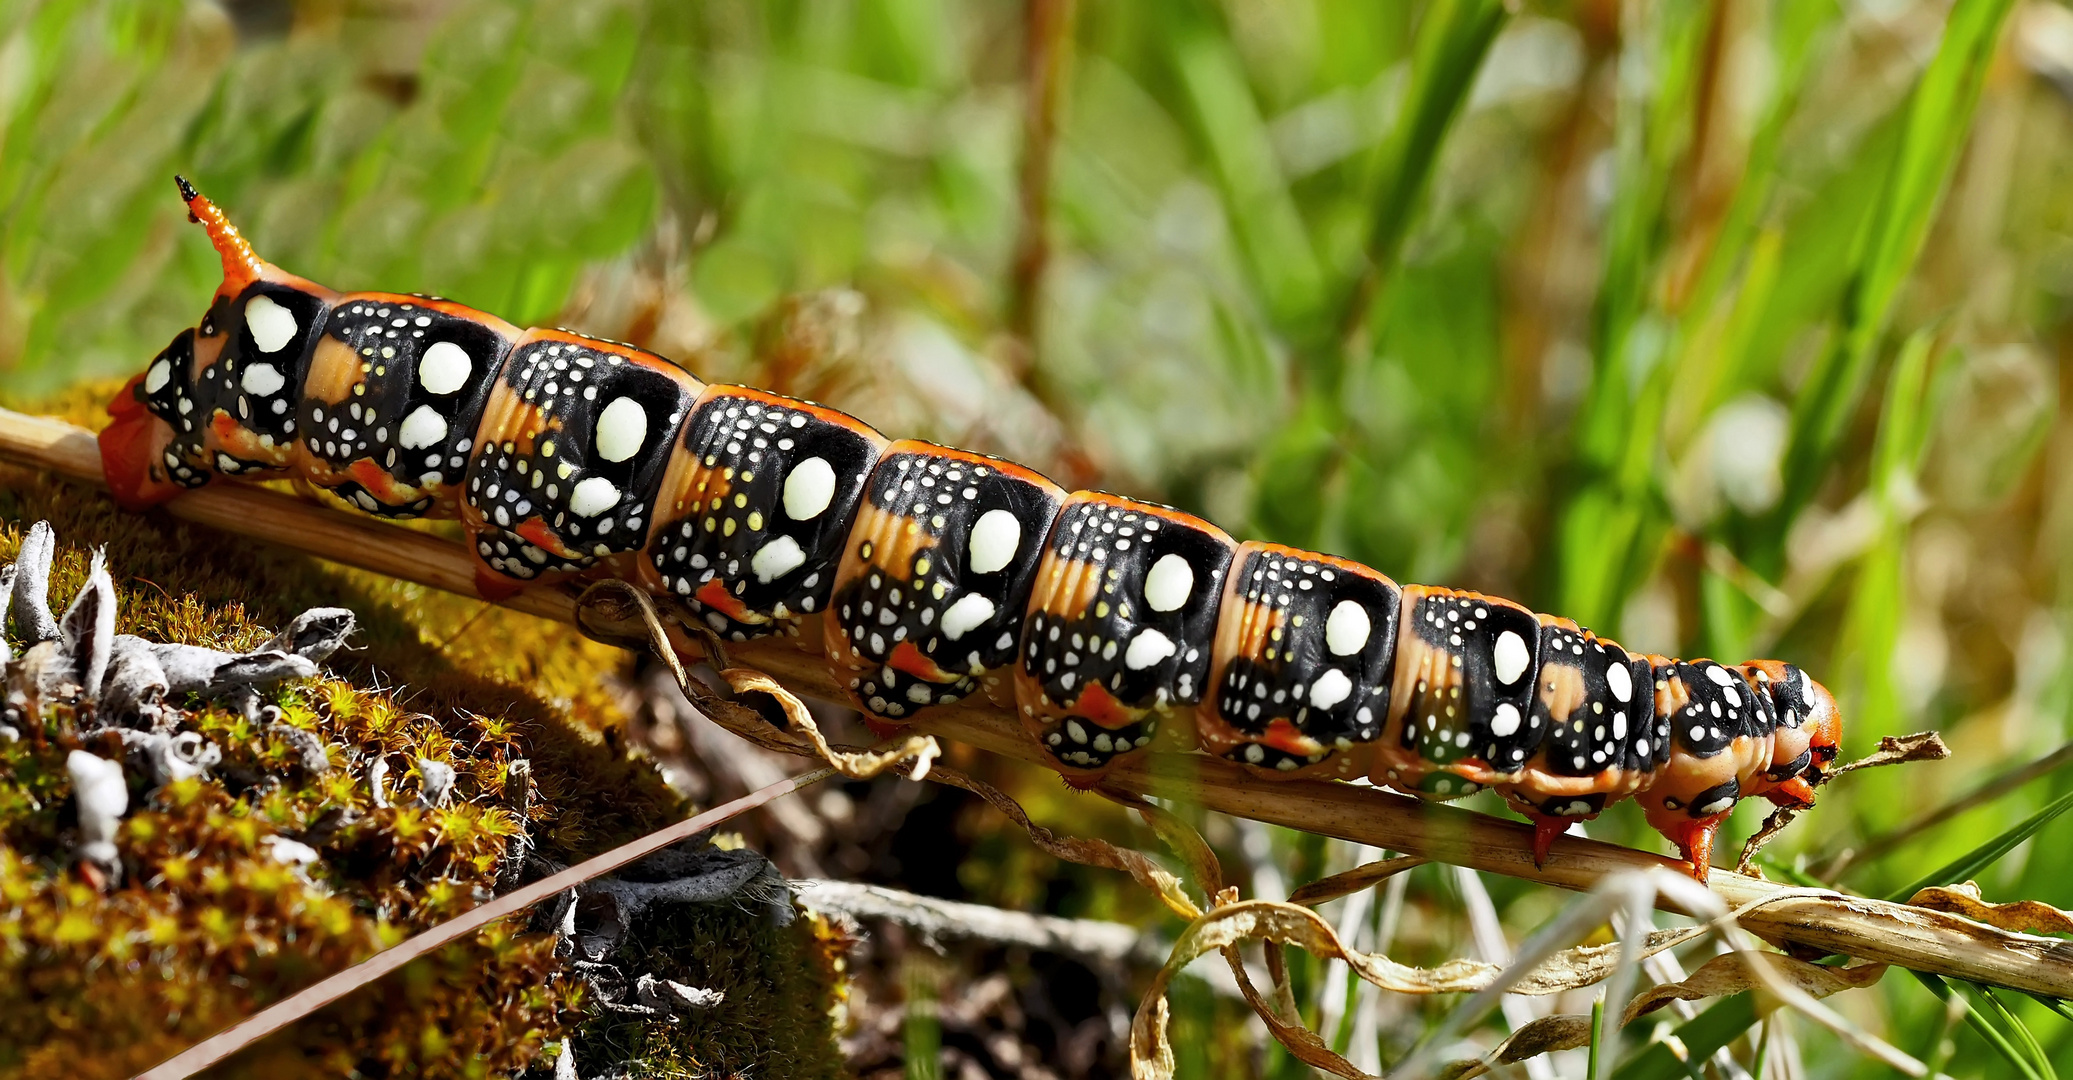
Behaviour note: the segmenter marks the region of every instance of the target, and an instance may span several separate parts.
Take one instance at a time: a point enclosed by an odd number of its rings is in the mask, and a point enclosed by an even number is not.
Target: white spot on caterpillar
[[[432,446],[446,437],[446,418],[439,414],[439,410],[428,404],[422,404],[411,411],[396,428],[396,444],[407,450],[416,450],[422,446]]]
[[[246,367],[241,377],[240,385],[246,394],[261,397],[268,397],[280,391],[285,384],[285,380],[277,368],[271,364],[255,363]]]
[[[970,570],[975,573],[990,573],[998,571],[1010,563],[1019,549],[1021,534],[1021,524],[1011,511],[996,508],[981,515],[971,531],[968,548]]]
[[[601,458],[611,462],[625,461],[637,454],[645,440],[647,432],[647,416],[644,408],[630,397],[619,397],[607,404],[598,416],[595,431],[595,446]]]
[[[417,373],[420,384],[427,392],[441,395],[453,393],[465,386],[472,372],[472,360],[464,349],[455,343],[442,341],[429,346],[419,361]]]
[[[262,353],[272,354],[281,350],[299,332],[294,314],[267,296],[259,295],[246,302],[245,317],[255,343]]]
[[[1516,706],[1508,702],[1497,705],[1490,727],[1493,734],[1500,737],[1508,737],[1518,730],[1520,723],[1520,713]]]
[[[571,511],[581,517],[594,517],[615,505],[619,501],[621,493],[617,487],[605,477],[588,477],[574,486],[569,505]]]
[[[1311,688],[1310,699],[1311,706],[1321,710],[1329,709],[1344,701],[1352,692],[1352,681],[1340,670],[1334,668],[1327,670],[1319,676]]]
[[[442,441],[449,431],[445,418],[429,405],[421,405],[404,418],[398,429],[398,444],[405,449],[414,449],[432,445]]]
[[[1141,670],[1156,664],[1174,655],[1177,650],[1175,644],[1166,635],[1155,629],[1145,629],[1134,638],[1128,647],[1124,657],[1126,668],[1133,670]]]
[[[985,596],[973,592],[962,597],[948,608],[943,614],[940,626],[942,633],[952,641],[958,640],[966,633],[990,620],[996,612],[997,608],[993,601]]]
[[[1622,703],[1630,702],[1633,688],[1631,673],[1626,663],[1616,662],[1608,666],[1605,677],[1613,696]]]
[[[1178,610],[1188,601],[1194,582],[1193,569],[1185,559],[1178,554],[1170,553],[1156,561],[1146,576],[1144,587],[1145,598],[1152,611],[1167,612]],[[1134,652],[1138,645],[1134,641],[1131,647]]]
[[[784,483],[783,502],[786,513],[793,521],[805,521],[813,519],[826,510],[830,504],[835,490],[836,477],[832,466],[823,458],[816,456],[807,458],[794,467]]]
[[[1499,637],[1493,649],[1494,671],[1500,683],[1507,685],[1515,683],[1522,677],[1530,663],[1530,655],[1521,636],[1514,631],[1506,630]]]
[[[1725,669],[1716,665],[1706,668],[1706,675],[1710,680],[1723,687],[1732,687],[1732,677]]]
[[[757,550],[751,558],[751,569],[760,583],[767,584],[804,564],[806,556],[797,541],[788,535],[780,535]],[[582,485],[578,485],[579,494]]]
[[[1367,643],[1371,629],[1371,620],[1365,608],[1357,602],[1349,599],[1340,601],[1331,611],[1326,624],[1326,643],[1332,655],[1345,656],[1359,652]]]
[[[159,359],[151,365],[146,374],[143,386],[146,394],[155,394],[165,386],[170,377],[170,365],[165,359]]]

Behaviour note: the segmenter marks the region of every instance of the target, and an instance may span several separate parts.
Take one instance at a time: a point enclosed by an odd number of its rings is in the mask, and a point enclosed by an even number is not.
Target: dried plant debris
[[[312,608],[269,637],[234,606],[204,608],[160,562],[153,586],[132,586],[114,560],[78,550],[41,525],[0,532],[0,545],[19,537],[16,562],[0,569],[0,674],[8,709],[0,735],[0,1076],[78,1080],[133,1075],[292,991],[479,904],[553,859],[573,860],[651,823],[649,790],[555,747],[544,771],[529,744],[546,728],[449,704],[432,716],[406,707],[408,690],[364,689],[364,653],[340,654],[358,620],[344,607]],[[579,971],[551,933],[528,934],[512,922],[492,926],[234,1057],[213,1075],[618,1075],[659,1063],[689,1074],[715,1073],[722,1058],[761,1075],[829,1075],[838,1056],[828,1018],[841,956],[793,911],[784,883],[755,855],[705,848],[598,883],[571,907],[572,926],[596,939],[609,918],[623,933],[599,959],[623,973],[624,989]],[[613,819],[559,811],[617,783],[627,817],[600,836],[590,831]],[[149,626],[242,645],[227,649],[160,642],[126,631]],[[109,548],[150,564],[153,556],[117,536]],[[321,670],[332,659],[359,669],[351,680]],[[771,1001],[778,993],[804,1004],[788,1012]],[[311,594],[298,583],[273,595]],[[492,695],[483,710],[510,708]]]
[[[163,734],[178,726],[182,714],[169,703],[191,698],[231,702],[251,720],[259,718],[260,688],[318,674],[318,664],[338,650],[354,629],[354,615],[343,608],[311,608],[258,649],[237,653],[116,633],[116,593],[100,552],[95,552],[87,578],[60,620],[49,609],[49,585],[57,540],[48,522],[36,522],[25,535],[18,558],[4,573],[9,624],[26,647],[19,659],[7,658],[4,723],[18,738],[24,725],[37,728],[46,709],[67,709],[72,717],[90,716],[103,723]]]
[[[1985,901],[1977,882],[1967,881],[1953,886],[1932,886],[1919,890],[1907,902],[1912,906],[1952,913],[2008,931],[2043,935],[2073,934],[2073,914],[2041,901],[2025,900],[1996,904]]]

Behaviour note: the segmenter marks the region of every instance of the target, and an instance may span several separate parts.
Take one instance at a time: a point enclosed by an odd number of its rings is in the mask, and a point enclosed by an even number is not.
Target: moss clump
[[[0,1076],[128,1076],[323,976],[487,899],[521,830],[539,854],[568,863],[681,818],[685,807],[623,741],[616,701],[598,674],[620,657],[564,627],[333,566],[155,515],[122,515],[96,490],[0,464],[0,564],[14,559],[27,522],[50,519],[60,540],[51,596],[67,600],[85,579],[88,548],[103,545],[118,588],[118,632],[229,649],[252,648],[307,606],[344,606],[358,613],[362,630],[327,665],[336,675],[279,688],[267,700],[324,743],[328,769],[311,769],[294,744],[231,710],[197,706],[185,724],[222,748],[223,760],[206,776],[149,792],[136,774],[118,842],[122,880],[101,892],[71,862],[77,827],[65,765],[65,726],[54,721],[21,742],[0,744]],[[219,1075],[503,1075],[526,1068],[550,1042],[571,1036],[587,1075],[635,1057],[693,1075],[755,1062],[761,1075],[834,1075],[838,1058],[828,1019],[834,976],[808,919],[781,930],[735,922],[759,917],[726,909],[655,908],[625,966],[725,992],[725,1003],[690,1019],[629,1019],[597,1008],[553,953],[553,937],[495,926],[358,993],[234,1058]],[[444,803],[423,806],[419,758],[452,766],[457,780]],[[531,798],[519,797],[510,763],[530,762]],[[113,737],[81,748],[120,760]],[[387,765],[382,800],[369,780],[377,762]],[[298,843],[317,855],[300,865]]]

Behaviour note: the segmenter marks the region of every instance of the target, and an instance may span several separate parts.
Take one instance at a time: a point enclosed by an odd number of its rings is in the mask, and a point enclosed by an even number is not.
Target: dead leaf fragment
[[[2007,931],[2045,935],[2073,933],[2073,914],[2040,901],[2024,900],[1996,905],[1984,902],[1977,882],[1967,881],[1953,886],[1933,886],[1920,890],[1908,901],[1909,905],[1954,914]]]

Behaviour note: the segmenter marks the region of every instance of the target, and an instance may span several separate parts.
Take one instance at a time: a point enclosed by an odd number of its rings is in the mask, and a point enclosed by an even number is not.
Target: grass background
[[[1958,753],[1951,763],[1854,776],[1774,849],[1780,869],[1882,895],[1987,843],[2073,788],[2068,772],[1994,780],[2064,745],[2073,680],[2073,434],[2061,420],[2073,266],[2073,10],[2043,0],[1435,1],[1157,0],[1119,4],[926,0],[427,0],[198,3],[0,0],[0,379],[17,399],[135,370],[206,302],[218,270],[173,196],[170,173],[188,174],[280,265],[337,287],[432,291],[526,322],[555,322],[656,348],[702,374],[828,399],[891,433],[937,438],[1030,461],[1059,479],[1175,501],[1236,533],[1343,552],[1403,580],[1485,589],[1576,618],[1633,648],[1720,657],[1783,655],[1824,678],[1844,702],[1850,757],[1887,735],[1935,727]],[[2040,1003],[1975,996],[1975,1022],[1955,1026],[1934,989],[1898,976],[1838,1003],[1849,1015],[1958,1075],[2046,1075],[2073,1062],[2073,1026]],[[970,898],[1096,915],[1144,911],[1106,882],[1034,868],[1015,842],[975,826],[956,884]],[[1358,941],[1434,958],[1473,952],[1460,881],[1430,867],[1388,902],[1327,907]],[[1299,1000],[1340,1049],[1375,1068],[1400,1056],[1447,1003],[1380,1001],[1298,961]],[[1235,825],[1219,836],[1257,894],[1348,865],[1351,848]],[[2062,820],[1977,871],[1989,897],[2073,904]],[[1739,1047],[1741,1066],[1778,1075],[1868,1075],[1877,1070],[1800,1025],[1797,1049]],[[1189,1043],[1196,1075],[1302,1074],[1253,1032]],[[1494,880],[1488,894],[1515,942],[1560,899]],[[1649,847],[1637,816],[1615,810],[1592,833]],[[1992,797],[1960,815],[1937,809],[1979,789]],[[1636,1074],[1683,1075],[1660,1057],[1636,1059]]]

